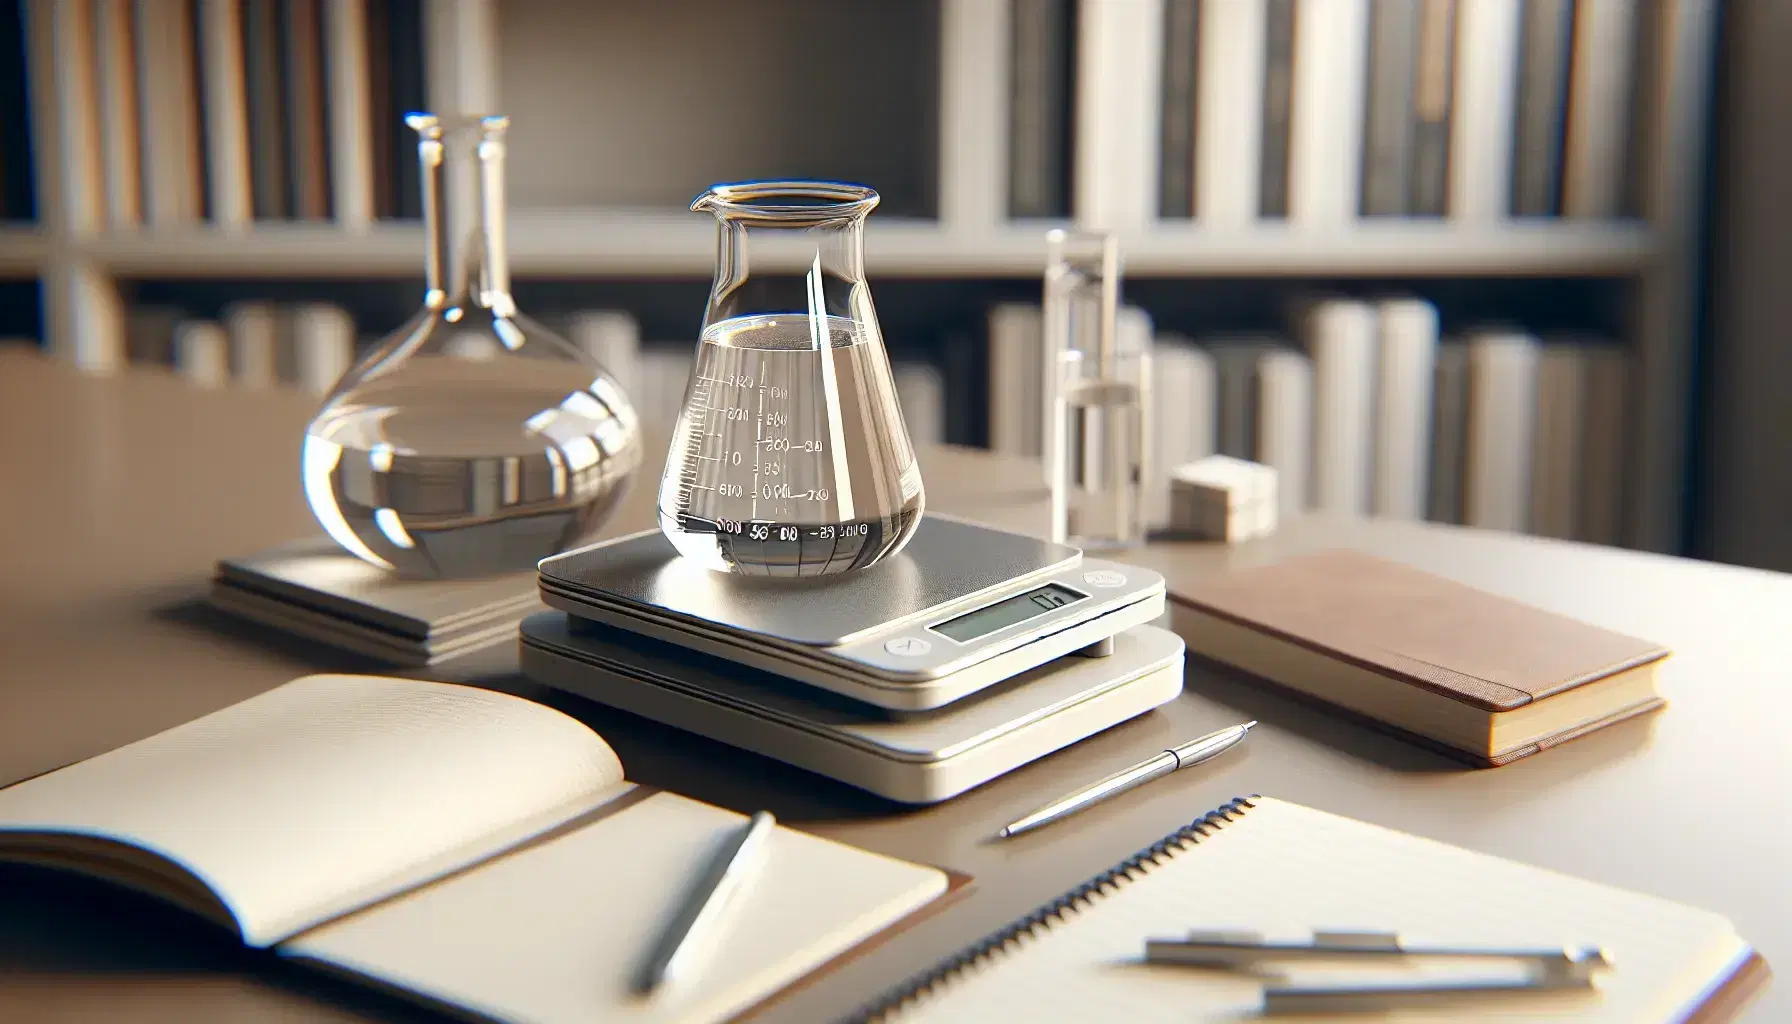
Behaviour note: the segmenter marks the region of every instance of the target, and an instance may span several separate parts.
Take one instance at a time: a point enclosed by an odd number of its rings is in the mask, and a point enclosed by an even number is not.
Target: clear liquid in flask
[[[659,495],[661,528],[682,555],[715,570],[758,576],[812,577],[842,573],[874,564],[901,549],[917,527],[925,503],[921,479],[897,402],[883,345],[868,326],[847,318],[793,313],[744,316],[718,322],[703,332]]]
[[[305,494],[318,520],[340,545],[364,559],[413,577],[456,578],[523,569],[578,543],[593,532],[619,497],[640,456],[631,409],[608,378],[577,362],[520,358],[483,362],[445,355],[423,355],[407,361],[337,397],[309,426],[302,451]]]

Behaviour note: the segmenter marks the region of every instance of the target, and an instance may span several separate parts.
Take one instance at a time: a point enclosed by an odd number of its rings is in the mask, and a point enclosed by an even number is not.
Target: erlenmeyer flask
[[[612,510],[641,459],[637,416],[614,380],[589,357],[517,311],[510,289],[504,229],[503,173],[505,117],[477,118],[449,125],[433,115],[413,114],[406,121],[418,131],[427,248],[424,308],[339,381],[308,428],[303,453],[304,492],[318,521],[337,543],[363,560],[408,576],[450,578],[524,569],[587,538]],[[452,165],[456,184],[477,182],[477,202],[451,202],[443,165]]]
[[[863,226],[879,198],[872,189],[839,183],[787,181],[717,185],[694,201],[692,210],[712,212],[718,220],[717,264],[691,376],[673,436],[658,499],[661,529],[683,555],[715,570],[758,576],[816,577],[864,568],[902,549],[918,525],[924,502],[922,481],[895,394],[893,379],[863,267]]]

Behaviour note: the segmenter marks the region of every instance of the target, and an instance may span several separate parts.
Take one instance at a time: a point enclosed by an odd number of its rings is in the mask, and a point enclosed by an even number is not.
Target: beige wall
[[[1703,488],[1706,513],[1698,551],[1718,560],[1792,572],[1792,3],[1785,0],[1735,0],[1725,6],[1724,53],[1720,55],[1720,103],[1713,256],[1713,314]]]

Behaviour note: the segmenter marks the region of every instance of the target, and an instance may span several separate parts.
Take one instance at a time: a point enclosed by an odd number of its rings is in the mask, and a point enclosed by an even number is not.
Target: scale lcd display
[[[1055,582],[978,609],[930,627],[934,631],[960,643],[966,643],[986,635],[1085,599],[1085,595]]]

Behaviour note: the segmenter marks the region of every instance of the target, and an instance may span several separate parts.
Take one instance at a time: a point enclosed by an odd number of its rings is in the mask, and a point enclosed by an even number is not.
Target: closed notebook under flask
[[[406,120],[418,131],[427,254],[424,308],[338,382],[307,429],[302,461],[306,497],[321,526],[340,546],[369,563],[417,578],[459,578],[522,570],[588,539],[612,511],[641,460],[638,418],[611,375],[578,349],[518,312],[510,291],[504,224],[503,160],[506,118],[486,117],[450,125],[430,114],[413,114]]]
[[[713,570],[745,575],[809,579],[869,567],[902,549],[918,525],[925,504],[921,477],[896,397],[893,377],[863,268],[863,223],[879,199],[868,187],[822,182],[763,182],[715,186],[695,201],[692,210],[713,212],[718,222],[717,266],[692,373],[673,435],[659,495],[660,528],[682,555]]]

